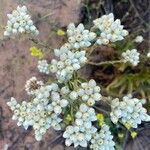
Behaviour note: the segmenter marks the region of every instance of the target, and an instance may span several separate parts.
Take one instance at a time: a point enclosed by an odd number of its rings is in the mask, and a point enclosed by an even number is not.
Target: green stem
[[[88,49],[86,49],[87,53],[87,57],[89,57],[93,52],[96,48],[97,47],[95,43],[90,50]],[[88,52],[88,50],[89,50],[89,51]]]
[[[102,101],[106,103],[110,106],[111,106],[111,98],[109,97],[104,97],[103,95],[102,100]]]
[[[94,106],[92,107],[96,109],[96,110],[105,114],[108,115],[110,114],[110,112],[96,106]]]
[[[129,131],[127,130],[126,129],[126,133],[123,145],[123,149],[127,148],[126,147],[129,135]]]
[[[51,13],[53,12],[49,13],[45,15],[38,19],[37,20],[36,22],[38,22],[52,15],[54,13]]]

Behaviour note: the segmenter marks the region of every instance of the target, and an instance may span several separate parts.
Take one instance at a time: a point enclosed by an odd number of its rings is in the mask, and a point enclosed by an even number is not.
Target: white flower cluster
[[[96,116],[95,111],[94,109],[89,107],[85,104],[81,104],[80,107],[79,111],[76,113],[75,117],[76,117],[74,126],[73,124],[67,127],[65,133],[64,131],[63,137],[66,138],[65,142],[66,146],[71,146],[69,145],[74,144],[74,147],[80,146],[83,147],[87,147],[88,143],[91,139],[93,134],[95,134],[97,130],[93,125],[92,127],[92,122],[97,120]]]
[[[78,90],[72,90],[74,91],[69,90],[69,87],[67,86],[62,87],[60,93],[61,91],[61,94],[66,96],[67,97],[71,100],[75,101],[76,100],[80,100],[85,103],[89,106],[93,106],[94,105],[96,101],[100,101],[102,97],[100,93],[100,87],[96,85],[96,84],[95,80],[92,79],[88,82],[81,83],[81,86],[78,87]]]
[[[90,32],[90,31],[85,29],[83,24],[79,24],[76,28],[74,24],[75,23],[70,23],[67,28],[67,30],[68,40],[72,47],[72,48],[76,49],[88,47],[90,46],[92,41],[96,38],[96,34],[94,32]]]
[[[150,52],[148,52],[147,55],[148,58],[150,58]]]
[[[18,6],[17,9],[12,12],[12,14],[7,14],[9,21],[8,19],[6,30],[4,33],[5,36],[10,36],[14,34],[21,33],[30,33],[34,35],[38,35],[39,33],[39,32],[35,26],[34,25],[32,20],[31,19],[30,15],[27,14],[27,10],[26,6],[21,6],[23,7]]]
[[[59,115],[60,113],[61,115],[62,109],[62,108],[66,107],[68,104],[68,100],[64,99],[61,99],[60,94],[57,92],[52,92],[51,95],[51,99],[52,103],[49,105],[49,109],[53,110],[55,113]]]
[[[137,66],[140,61],[139,60],[140,53],[136,51],[138,50],[135,49],[131,49],[133,50],[127,50],[127,51],[122,53],[122,55],[124,63],[128,62],[132,64],[133,66]]]
[[[71,79],[73,72],[78,70],[82,67],[80,66],[85,63],[87,59],[85,56],[86,51],[80,51],[74,52],[70,51],[67,47],[64,46],[59,49],[55,49],[54,51],[56,56],[59,57],[60,60],[59,61],[55,59],[54,59],[51,61],[50,70],[52,73],[56,73],[56,78],[57,78],[59,82],[64,82],[69,80],[70,79]]]
[[[14,113],[12,117],[13,120],[18,120],[18,121],[17,125],[19,126],[23,125],[26,130],[30,124],[32,124],[31,122],[25,123],[26,118],[29,117],[28,114],[29,111],[30,113],[33,106],[32,103],[28,103],[25,101],[22,102],[22,104],[18,104],[15,98],[12,97],[10,102],[7,102],[7,104],[11,109]],[[31,115],[30,117],[32,117]]]
[[[56,130],[60,130],[61,128],[60,122],[63,120],[59,117],[59,116],[62,111],[62,108],[64,108],[68,105],[68,101],[60,97],[63,96],[58,93],[59,89],[58,85],[54,83],[53,83],[50,85],[42,86],[33,93],[35,97],[32,102],[27,102],[23,101],[22,104],[18,104],[14,98],[11,98],[11,101],[7,103],[8,105],[14,113],[13,117],[11,118],[14,120],[18,120],[17,126],[23,125],[26,130],[29,126],[33,126],[33,127],[35,131],[35,137],[37,140],[41,140],[42,139],[42,135],[45,134],[46,130],[52,127]]]
[[[124,39],[124,37],[128,35],[128,31],[123,29],[123,24],[122,26],[119,19],[114,20],[114,15],[111,13],[107,15],[104,15],[101,17],[93,21],[94,25],[94,29],[95,28],[99,29],[101,33],[100,34],[100,38],[99,36],[96,42],[96,43],[100,45],[102,44],[106,45],[110,42],[114,42],[119,41]]]
[[[71,91],[68,86],[65,86],[61,88],[61,94],[67,97],[72,101],[73,99],[73,101],[78,99],[78,95],[76,91]]]
[[[113,140],[113,135],[112,137],[111,133],[109,129],[109,126],[105,124],[104,123],[101,127],[101,129],[99,133],[97,133],[93,134],[93,136],[91,140],[91,143],[90,148],[94,150],[115,150],[114,145],[115,147],[115,144]]]
[[[96,85],[96,84],[95,80],[91,79],[88,83],[86,82],[81,84],[81,86],[77,92],[78,96],[81,97],[82,100],[86,102],[89,106],[91,106],[95,104],[95,101],[100,101],[102,97],[100,93],[100,87]]]
[[[144,38],[143,40],[143,36],[138,36],[133,40],[137,43],[139,43],[143,42]]]
[[[52,127],[56,130],[61,130],[60,121],[61,123],[62,119],[58,117],[59,116],[54,113],[50,114],[49,116],[45,115],[45,117],[42,116],[43,113],[44,114],[44,112],[42,113],[38,113],[33,115],[37,115],[38,120],[37,122],[33,124],[33,127],[35,131],[35,137],[37,141],[40,141],[42,139],[42,135],[44,135],[49,128]],[[45,114],[46,114],[47,110],[46,109]],[[37,112],[39,112],[38,109]],[[42,114],[41,115],[40,115],[38,114]],[[44,117],[42,118],[40,117]]]
[[[150,121],[150,117],[147,113],[147,111],[142,105],[142,104],[141,100],[140,100],[136,98],[132,98],[132,96],[130,96],[132,95],[124,96],[122,100],[123,101],[119,101],[119,99],[117,98],[113,100],[111,105],[112,111],[110,114],[112,122],[117,123],[119,119],[125,126],[125,124],[129,124],[131,127],[136,128],[137,128],[138,124],[141,124],[142,121]]]
[[[47,60],[39,60],[38,63],[38,67],[37,65],[39,72],[47,74],[49,74],[49,63],[48,65]]]
[[[44,85],[45,84],[41,81],[37,81],[37,78],[35,77],[33,77],[28,80],[27,81],[25,85],[25,89],[28,95],[32,95],[35,94],[35,91],[40,88],[40,87]]]
[[[39,102],[43,102],[43,104],[47,105],[49,101],[50,93],[53,91],[57,91],[58,89],[58,85],[56,84],[52,84],[50,85],[46,85],[42,86],[37,90],[35,92],[34,97],[35,95],[34,102],[34,103],[38,104]]]
[[[49,108],[45,107],[42,103],[40,103],[37,105],[36,106],[33,101],[33,103],[30,102],[28,103],[25,101],[23,101],[22,104],[18,104],[14,98],[11,98],[11,101],[7,103],[8,105],[14,113],[14,114],[12,118],[14,120],[18,120],[18,121],[17,125],[19,126],[23,125],[26,130],[29,126],[33,126],[33,127],[35,131],[35,137],[38,141],[42,139],[42,135],[46,133],[46,130],[50,128],[51,126],[56,130],[60,130],[61,128],[59,123],[60,123],[62,119],[59,118],[55,113],[51,113],[48,109]]]

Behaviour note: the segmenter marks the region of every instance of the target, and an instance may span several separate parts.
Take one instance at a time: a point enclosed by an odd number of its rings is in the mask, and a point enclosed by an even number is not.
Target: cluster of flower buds
[[[54,90],[51,94],[51,104],[49,105],[49,109],[53,110],[55,113],[59,115],[60,114],[61,114],[63,108],[65,108],[68,104],[68,100],[64,99],[61,99],[61,97],[60,93],[55,91],[54,93]]]
[[[73,52],[64,46],[59,49],[55,49],[54,51],[56,56],[59,57],[59,61],[55,59],[54,59],[51,61],[50,70],[52,73],[56,73],[56,78],[57,78],[59,82],[65,82],[71,79],[73,72],[78,70],[82,67],[80,66],[85,63],[87,59],[85,55],[87,53],[84,51],[79,51]]]
[[[95,134],[97,130],[92,124],[92,122],[97,120],[96,116],[95,111],[94,109],[89,107],[85,104],[81,104],[79,110],[76,114],[75,117],[76,117],[74,126],[73,124],[67,127],[65,133],[64,131],[63,137],[66,138],[65,142],[66,146],[71,146],[69,145],[74,144],[74,147],[80,146],[83,147],[87,147],[88,143],[91,139],[93,134]]]
[[[81,83],[81,86],[78,87],[78,90],[69,90],[69,87],[67,86],[62,87],[61,91],[62,95],[64,95],[68,96],[69,99],[75,101],[75,100],[79,100],[85,103],[89,106],[93,106],[94,105],[96,101],[100,101],[102,97],[102,95],[100,93],[100,87],[96,85],[96,84],[95,80],[92,79],[88,82]]]
[[[37,141],[38,141],[42,140],[42,136],[46,133],[47,129],[49,129],[51,127],[55,129],[56,130],[61,130],[61,126],[60,124],[62,120],[62,119],[58,117],[59,116],[54,113],[50,114],[51,115],[46,115],[47,111],[47,109],[45,112],[41,112],[37,111],[38,112],[40,112],[35,115],[39,117],[36,118],[39,119],[38,121],[33,124],[33,127],[35,131],[35,137]],[[41,116],[44,115],[45,115],[45,117]]]
[[[49,63],[48,65],[47,60],[39,60],[38,63],[38,67],[37,65],[39,72],[47,74],[49,74]]]
[[[33,98],[32,102],[29,102],[23,101],[22,104],[18,104],[16,100],[13,98],[11,98],[11,101],[7,103],[8,105],[14,113],[13,117],[11,118],[14,120],[18,120],[17,126],[23,125],[26,130],[29,126],[33,126],[33,127],[35,131],[35,137],[37,140],[41,140],[42,139],[42,135],[45,134],[46,130],[52,127],[56,130],[60,130],[61,128],[60,122],[63,120],[58,116],[61,114],[62,110],[62,108],[66,107],[68,105],[68,101],[65,99],[63,99],[63,95],[61,95],[58,93],[59,89],[58,85],[54,83],[53,83],[49,85],[41,85],[41,87],[36,89],[33,93],[33,91],[32,89],[28,89],[27,93],[33,94],[34,98]],[[36,82],[36,78],[32,77],[34,78],[31,78],[32,82]]]
[[[132,65],[135,66],[137,66],[140,61],[139,60],[140,53],[138,53],[136,49],[131,49],[133,50],[127,50],[127,51],[122,53],[123,60],[125,63],[128,62]]]
[[[143,36],[140,35],[138,36],[133,40],[137,43],[142,43],[144,39],[143,40]]]
[[[114,15],[111,13],[107,15],[104,15],[101,17],[93,21],[94,25],[94,28],[96,28],[100,30],[100,35],[97,40],[96,43],[100,45],[102,44],[106,45],[110,42],[114,42],[118,41],[123,40],[126,35],[128,35],[128,31],[123,29],[123,25],[121,25],[121,23],[119,19],[114,20]]]
[[[90,46],[92,41],[96,38],[96,34],[94,32],[90,32],[90,31],[85,29],[83,24],[79,24],[76,28],[74,24],[75,23],[70,23],[67,28],[67,30],[68,40],[72,47],[72,48],[76,49],[89,47]]]
[[[39,32],[35,26],[34,25],[32,20],[31,19],[30,15],[28,15],[28,12],[26,6],[21,6],[23,7],[18,6],[17,9],[12,12],[12,14],[8,14],[7,17],[8,15],[8,20],[6,28],[6,31],[4,33],[5,36],[10,36],[14,34],[21,33],[28,33],[34,35],[38,35],[39,33]]]
[[[34,103],[39,104],[37,103],[41,102],[45,105],[47,105],[49,102],[50,93],[53,91],[55,91],[53,87],[56,86],[54,85],[56,84],[52,84],[50,85],[46,85],[42,86],[37,90],[36,91],[34,95],[35,96],[34,101]],[[56,85],[58,87],[57,84]]]
[[[91,143],[90,148],[94,150],[115,150],[114,145],[115,147],[115,144],[113,140],[113,135],[112,137],[111,133],[109,129],[109,126],[105,124],[104,123],[101,127],[101,129],[99,133],[97,133],[93,134],[93,136],[91,140]]]
[[[94,105],[96,101],[100,101],[102,97],[100,93],[100,87],[96,85],[95,79],[94,81],[92,78],[89,82],[86,82],[82,83],[80,88],[79,88],[77,92],[78,96],[90,106]]]
[[[142,105],[142,100],[140,100],[136,98],[132,98],[131,94],[123,97],[122,101],[118,101],[120,100],[117,98],[113,100],[111,105],[112,111],[110,114],[112,122],[115,123],[117,123],[119,121],[125,125],[128,124],[131,126],[129,127],[137,128],[139,123],[140,125],[142,121],[150,121],[150,117],[147,113],[147,111]]]
[[[33,77],[31,78],[30,79],[26,81],[25,88],[26,91],[28,95],[32,95],[35,94],[36,90],[37,90],[42,86],[45,84],[41,81],[38,81],[36,77]]]
[[[30,103],[25,102],[27,101],[23,101],[22,104],[18,104],[15,98],[12,97],[10,101],[8,102],[7,103],[7,104],[14,113],[12,117],[13,120],[18,120],[18,121],[17,125],[19,126],[24,125],[25,128],[27,129],[29,125],[26,124],[25,126],[24,121],[26,120],[26,118],[28,113],[27,110],[30,111],[32,106],[32,104]],[[31,124],[33,123],[29,123],[27,124]]]
[[[150,52],[148,52],[147,55],[148,58],[150,58]]]

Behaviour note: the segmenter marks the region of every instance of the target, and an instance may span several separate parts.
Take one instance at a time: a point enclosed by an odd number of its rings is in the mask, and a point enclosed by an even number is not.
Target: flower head
[[[81,65],[85,63],[87,59],[85,55],[87,53],[84,51],[80,51],[72,52],[69,48],[68,44],[67,44],[63,46],[59,49],[55,49],[54,51],[56,56],[59,57],[59,60],[54,59],[51,61],[50,70],[51,72],[56,74],[56,77],[60,83],[65,82],[71,79],[74,72],[75,71],[79,70],[81,67]]]
[[[32,95],[35,94],[36,90],[40,88],[40,87],[44,85],[45,84],[41,81],[37,81],[37,78],[35,77],[34,77],[30,78],[30,79],[26,81],[25,88],[26,91],[28,95]]]
[[[137,66],[140,61],[139,62],[139,57],[140,53],[138,53],[136,49],[131,49],[133,50],[127,50],[127,51],[122,53],[122,56],[125,63],[128,62],[132,64],[133,66]]]
[[[17,9],[12,12],[12,14],[8,14],[7,17],[8,15],[8,20],[6,30],[4,33],[5,36],[12,36],[13,34],[22,33],[31,33],[33,35],[38,35],[39,33],[39,32],[35,26],[34,25],[32,20],[31,19],[30,15],[28,15],[28,12],[26,6],[21,6],[23,7],[18,6]]]
[[[114,20],[114,15],[111,13],[107,15],[104,15],[101,17],[93,21],[94,25],[94,29],[95,28],[99,29],[101,33],[100,34],[100,35],[97,40],[96,43],[100,45],[102,44],[106,45],[110,42],[114,42],[119,41],[124,39],[124,37],[128,35],[128,31],[123,29],[123,25],[121,25],[121,23],[119,19]]]
[[[132,96],[131,95],[127,95],[122,98],[122,101],[118,101],[120,100],[117,98],[113,100],[111,105],[112,111],[110,114],[112,122],[117,123],[118,121],[122,122],[125,126],[126,127],[129,129],[132,127],[135,128],[137,128],[139,124],[141,124],[142,121],[150,121],[150,117],[147,113],[146,109],[142,106],[142,101],[136,98],[132,98]]]
[[[88,47],[90,46],[92,41],[95,39],[96,35],[94,32],[90,32],[90,31],[85,29],[83,24],[79,24],[76,28],[74,24],[75,23],[70,23],[67,28],[67,30],[68,40],[71,45],[73,49],[76,49]]]
[[[113,140],[113,136],[112,136],[110,131],[109,130],[109,126],[105,124],[104,123],[101,127],[101,129],[99,133],[97,133],[93,134],[93,136],[90,142],[91,142],[90,148],[94,150],[99,150],[104,149],[104,150],[106,149],[111,150],[115,150],[114,145],[115,147],[115,144]]]
[[[138,36],[133,40],[137,43],[140,43],[144,41],[142,40],[144,40],[142,36]]]
[[[47,60],[39,60],[38,63],[38,67],[37,65],[39,72],[47,74],[49,74],[49,63],[48,65]]]
[[[64,132],[63,136],[66,140],[65,141],[66,146],[71,146],[69,145],[74,144],[74,147],[80,146],[83,147],[87,147],[88,143],[91,139],[93,134],[95,134],[97,130],[91,123],[97,120],[95,112],[93,108],[91,108],[85,104],[81,104],[79,110],[76,114],[75,117],[76,117],[74,126],[73,124],[67,127],[65,132]]]
[[[100,90],[101,90],[99,86],[97,86],[95,80],[91,79],[89,82],[85,82],[81,84],[81,86],[78,90],[77,92],[79,96],[84,101],[90,106],[94,105],[96,101],[97,101],[101,100],[102,96],[101,97]]]
[[[148,52],[147,55],[148,58],[150,58],[150,52]]]

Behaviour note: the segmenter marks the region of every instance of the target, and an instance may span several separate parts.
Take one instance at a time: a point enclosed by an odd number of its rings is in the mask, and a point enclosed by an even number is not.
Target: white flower
[[[81,86],[77,92],[79,96],[79,98],[80,96],[82,100],[87,102],[88,105],[91,106],[95,104],[95,101],[97,101],[101,100],[102,97],[100,93],[100,87],[96,85],[96,84],[95,80],[91,79],[87,84],[86,82],[81,84]]]
[[[14,110],[17,104],[17,102],[15,98],[11,97],[11,98],[10,102],[7,102],[7,105],[11,108],[9,109]]]
[[[64,86],[63,88],[62,86],[60,93],[63,95],[67,95],[70,91],[69,87],[68,86]]]
[[[144,36],[138,36],[133,40],[137,43],[140,43],[144,40],[143,37]]]
[[[30,124],[31,126],[32,124],[32,122],[26,118],[30,116],[28,116],[28,111],[30,111],[32,107],[32,104],[30,103],[25,102],[27,101],[23,101],[22,104],[18,104],[16,100],[12,97],[10,102],[7,103],[7,104],[14,113],[12,117],[13,120],[18,120],[18,121],[17,125],[19,126],[23,125],[26,130]]]
[[[119,102],[119,99],[115,99],[113,100],[111,105],[112,111],[110,114],[112,122],[117,123],[119,119],[125,126],[125,124],[129,124],[131,127],[136,128],[137,128],[138,124],[141,124],[142,121],[150,121],[150,116],[145,112],[147,112],[145,108],[142,106],[143,100],[142,101],[136,98],[132,98],[132,96],[131,95],[125,96],[124,96],[122,100],[122,101]]]
[[[131,49],[133,50],[127,50],[127,51],[122,53],[122,56],[125,63],[128,62],[132,64],[133,66],[137,66],[140,61],[139,60],[140,53],[138,53],[136,49]]]
[[[79,110],[76,114],[77,115],[75,115],[77,119],[75,121],[76,125],[81,126],[83,131],[86,131],[86,129],[91,128],[92,124],[92,122],[97,120],[95,112],[96,111],[92,108],[91,108],[85,104],[81,104]]]
[[[21,33],[30,33],[34,35],[38,35],[39,33],[39,32],[35,26],[33,25],[33,21],[31,19],[30,15],[28,15],[28,12],[26,6],[21,6],[23,7],[18,6],[17,9],[12,12],[12,14],[7,14],[8,18],[8,20],[6,30],[4,33],[5,36],[10,36],[14,34]]]
[[[97,133],[93,134],[93,136],[90,142],[91,142],[90,148],[94,150],[115,150],[114,145],[115,147],[115,144],[113,140],[113,136],[112,136],[110,131],[109,130],[109,126],[105,124],[104,123],[101,127],[101,129],[99,133]]]
[[[80,127],[75,125],[76,126],[71,126],[71,125],[67,127],[65,132],[64,132],[63,136],[66,140],[65,141],[65,145],[67,146],[71,146],[71,144],[74,144],[74,147],[80,146],[82,147],[86,147],[88,146],[88,142],[91,140],[92,136],[93,133],[94,135],[97,130],[96,128],[92,126],[89,130],[85,131],[86,132],[81,131]]]
[[[38,62],[38,66],[37,66],[39,70],[39,72],[47,74],[49,74],[49,66],[46,60],[39,60]]]
[[[148,52],[147,55],[148,58],[150,58],[150,52]]]
[[[75,23],[70,23],[67,28],[67,30],[68,40],[73,49],[76,49],[88,47],[90,46],[92,41],[95,39],[96,35],[94,32],[90,32],[90,31],[85,29],[83,24],[79,24],[76,28],[74,24]]]
[[[110,42],[114,42],[119,41],[124,39],[124,37],[128,35],[128,31],[123,29],[123,24],[122,26],[119,19],[114,20],[114,15],[111,13],[107,15],[104,15],[101,17],[93,21],[94,25],[94,29],[95,28],[99,29],[101,33],[100,34],[100,35],[97,40],[96,43],[100,45],[102,44],[106,45]]]
[[[44,101],[42,102],[46,101],[44,102],[48,103],[48,98],[50,95],[51,90],[52,92],[52,85],[45,85],[47,86],[42,86],[37,90],[35,92],[35,100],[34,98],[35,103],[37,103],[42,100]]]
[[[75,100],[76,100],[78,96],[77,92],[73,91],[69,94],[70,99]]]
[[[68,101],[65,99],[61,99],[61,95],[57,92],[53,92],[55,91],[51,92],[51,97],[52,103],[51,104],[52,108],[56,114],[60,114],[62,112],[62,108],[64,108],[68,105]]]
[[[32,95],[35,94],[35,91],[40,88],[40,87],[44,85],[45,84],[41,81],[37,81],[37,78],[35,77],[34,77],[30,78],[30,79],[26,81],[25,88],[26,91],[28,95]]]
[[[52,122],[51,124],[54,129],[57,130],[61,130],[61,126],[60,123],[62,120],[62,119],[58,117],[54,112],[51,116]]]
[[[14,98],[11,98],[11,101],[7,103],[8,105],[14,113],[12,119],[18,121],[17,124],[19,126],[23,125],[26,130],[29,126],[33,126],[33,127],[35,131],[35,137],[38,141],[42,139],[42,135],[46,133],[47,129],[48,129],[51,127],[52,127],[56,130],[60,130],[61,128],[60,123],[62,120],[57,114],[52,111],[55,109],[51,109],[51,104],[47,104],[43,103],[42,99],[37,103],[36,103],[34,98],[33,102],[28,102],[24,101],[20,104],[18,104]],[[60,105],[63,107],[64,107],[67,105],[66,101],[62,100],[64,102]]]
[[[97,130],[91,123],[97,120],[95,112],[93,108],[91,108],[85,104],[81,104],[79,108],[79,110],[75,115],[75,124],[67,127],[65,133],[64,131],[63,137],[66,138],[65,142],[66,146],[71,146],[69,145],[74,144],[74,147],[80,146],[83,147],[87,147],[88,145],[88,143],[91,139],[93,134],[95,134]]]
[[[33,102],[27,102],[23,101],[22,104],[18,104],[14,98],[11,98],[11,101],[7,103],[8,105],[14,113],[12,119],[18,121],[17,124],[19,126],[23,125],[26,130],[29,126],[33,126],[33,128],[35,131],[35,137],[38,141],[42,139],[42,137],[50,127],[52,127],[56,130],[60,130],[61,128],[60,122],[63,120],[58,116],[61,114],[62,110],[62,108],[65,108],[68,104],[68,100],[67,100],[62,97],[64,96],[60,94],[60,90],[57,84],[55,83],[53,83],[49,85],[43,85],[39,88],[35,90],[33,95],[34,97],[32,101]],[[36,78],[34,77],[33,76],[32,81],[36,81]]]
[[[60,60],[59,61],[55,59],[54,59],[51,61],[50,70],[52,73],[56,73],[56,77],[60,83],[65,82],[71,79],[72,77],[73,72],[78,70],[82,67],[80,66],[85,63],[87,59],[85,56],[85,51],[80,51],[74,52],[70,51],[68,47],[66,45],[68,44],[64,45],[59,49],[55,49],[54,51],[56,56],[59,57]]]

